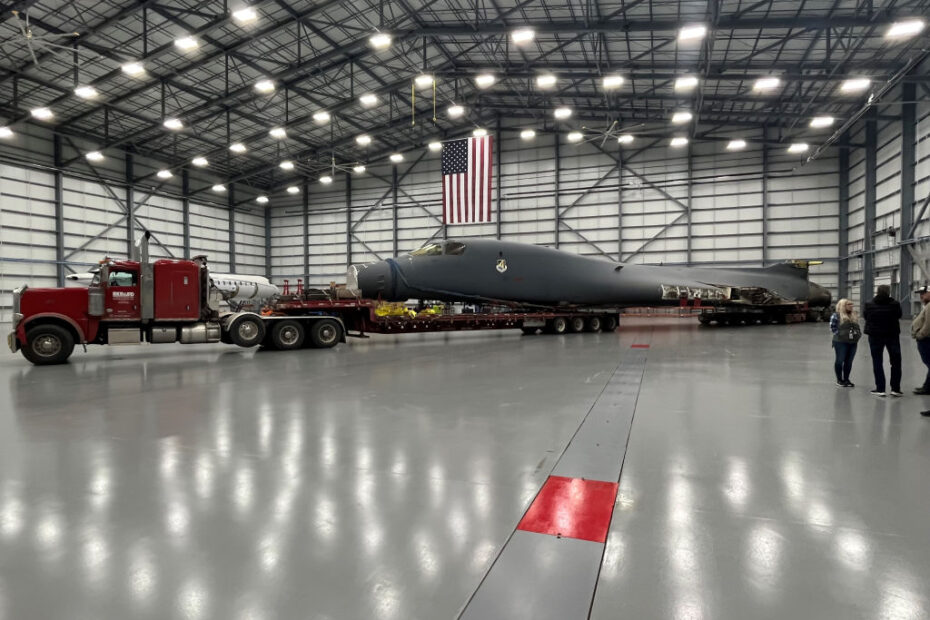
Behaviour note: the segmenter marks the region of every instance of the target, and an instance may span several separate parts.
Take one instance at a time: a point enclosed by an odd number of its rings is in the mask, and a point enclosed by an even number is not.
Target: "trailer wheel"
[[[24,357],[35,365],[50,365],[64,363],[73,352],[74,344],[74,338],[70,331],[58,325],[50,324],[37,326],[29,330],[26,335],[26,343],[22,350]]]
[[[229,333],[232,343],[238,346],[246,348],[255,346],[261,344],[265,336],[265,328],[264,324],[258,316],[243,315],[235,319],[229,327]]]
[[[547,322],[546,332],[553,334],[563,334],[567,331],[568,323],[564,317],[555,317]]]
[[[572,317],[569,321],[569,330],[573,333],[579,333],[584,331],[585,325],[585,321],[583,317]]]
[[[338,322],[331,319],[323,319],[314,322],[310,329],[310,338],[313,346],[320,348],[332,348],[339,342],[342,329]]]
[[[592,316],[587,319],[586,324],[586,331],[593,332],[597,332],[601,331],[602,323],[600,317],[596,316]]]
[[[538,328],[536,327],[521,327],[521,330],[523,334],[528,335],[535,335],[537,332]]]
[[[305,337],[304,327],[298,321],[285,320],[275,322],[272,328],[270,337],[272,346],[279,350],[289,350],[298,349],[302,347]]]
[[[606,332],[614,332],[618,325],[618,321],[617,317],[613,315],[608,316],[604,317],[602,325],[602,330]]]

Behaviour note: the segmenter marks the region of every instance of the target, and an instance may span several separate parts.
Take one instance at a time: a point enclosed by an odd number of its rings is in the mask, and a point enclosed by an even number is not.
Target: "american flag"
[[[492,136],[486,136],[459,140],[444,143],[442,148],[441,167],[443,186],[443,221],[447,224],[458,224],[484,222],[491,222]]]

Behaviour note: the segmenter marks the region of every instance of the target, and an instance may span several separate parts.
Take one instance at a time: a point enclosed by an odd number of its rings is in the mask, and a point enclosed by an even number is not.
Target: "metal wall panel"
[[[135,217],[138,223],[153,234],[153,240],[150,244],[150,258],[186,258],[184,248],[183,205],[181,200],[165,196],[151,195],[145,196],[136,191],[137,200],[144,199],[141,204],[137,202],[135,206]],[[137,237],[142,231],[136,231]]]
[[[230,269],[229,260],[229,210],[223,209],[191,201],[190,206],[190,232],[191,256],[207,255],[209,268],[214,272],[228,273]]]
[[[235,220],[236,274],[264,276],[266,264],[265,257],[265,226],[263,210],[242,210],[238,209],[234,211]]]

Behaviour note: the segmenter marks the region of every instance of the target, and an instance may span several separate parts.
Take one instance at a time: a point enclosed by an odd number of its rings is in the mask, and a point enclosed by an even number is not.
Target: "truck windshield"
[[[121,287],[136,286],[137,281],[135,272],[119,271],[110,271],[108,282],[109,286]]]

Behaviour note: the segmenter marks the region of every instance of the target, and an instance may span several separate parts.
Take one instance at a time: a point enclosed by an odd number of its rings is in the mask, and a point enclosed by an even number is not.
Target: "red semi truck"
[[[65,363],[76,344],[207,343],[223,342],[248,347],[263,345],[285,350],[310,346],[328,349],[345,340],[348,331],[363,337],[367,333],[398,333],[490,329],[521,329],[527,334],[542,330],[554,333],[615,330],[618,324],[618,312],[563,309],[454,314],[419,317],[379,317],[375,311],[379,302],[360,298],[340,299],[334,294],[321,299],[304,294],[279,297],[267,313],[223,311],[221,293],[211,282],[205,258],[186,260],[162,259],[148,262],[147,238],[140,244],[138,260],[104,260],[88,288],[19,288],[13,291],[13,328],[7,339],[12,352],[21,351],[28,360],[37,365]]]

